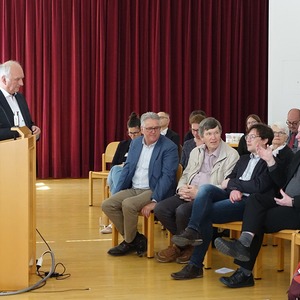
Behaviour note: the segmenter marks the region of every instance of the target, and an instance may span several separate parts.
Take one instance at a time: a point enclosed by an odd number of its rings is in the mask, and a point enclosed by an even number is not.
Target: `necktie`
[[[293,148],[293,147],[295,140],[296,133],[292,133],[290,139],[288,146],[291,148]]]

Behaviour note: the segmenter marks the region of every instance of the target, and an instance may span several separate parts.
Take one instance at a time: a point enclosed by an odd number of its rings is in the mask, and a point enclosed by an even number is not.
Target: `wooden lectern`
[[[15,140],[8,140],[0,141],[0,244],[0,291],[20,290],[29,286],[29,277],[31,273],[35,273],[36,267],[36,235],[35,231],[36,227],[36,189],[35,185],[36,177],[36,139],[27,127],[11,128],[19,132],[20,137]]]

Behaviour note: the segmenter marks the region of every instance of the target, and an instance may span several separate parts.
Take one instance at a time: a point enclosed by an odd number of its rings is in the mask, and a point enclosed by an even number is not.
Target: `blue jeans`
[[[116,187],[118,183],[122,169],[123,169],[123,167],[119,165],[116,165],[111,168],[109,173],[108,176],[107,180],[107,184],[110,188],[110,190],[111,194],[115,194],[116,190]]]
[[[241,221],[243,217],[243,213],[247,197],[243,197],[241,201],[232,203],[229,199],[229,193],[225,190],[223,190],[213,185],[208,184],[201,186],[194,200],[192,213],[188,227],[193,229],[201,233],[204,242],[200,245],[195,247],[189,263],[199,268],[203,268],[203,262],[205,255],[213,236],[213,230],[212,223],[223,223],[237,221]]]

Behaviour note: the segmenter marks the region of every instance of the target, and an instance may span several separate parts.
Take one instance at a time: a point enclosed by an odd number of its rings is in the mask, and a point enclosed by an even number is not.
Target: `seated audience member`
[[[193,137],[192,139],[185,141],[183,145],[182,150],[180,161],[181,166],[182,164],[183,169],[185,169],[188,163],[189,155],[190,157],[190,152],[197,146],[199,146],[203,144],[203,142],[199,134],[199,125],[203,119],[205,119],[206,118],[202,115],[198,114],[197,115],[193,115],[189,120]]]
[[[107,184],[110,188],[110,193],[113,194],[115,193],[116,186],[118,182],[123,165],[126,160],[128,153],[129,147],[132,139],[141,136],[140,120],[136,113],[132,112],[127,123],[128,134],[130,139],[122,141],[119,143],[112,161],[112,167],[109,172],[107,180]],[[106,234],[112,233],[112,225],[110,224],[104,228],[99,232]]]
[[[192,116],[200,114],[201,115],[205,117],[207,117],[205,112],[202,110],[195,110],[191,112],[189,117],[189,121]],[[184,138],[184,142],[193,138],[194,137],[191,130],[190,130],[185,134]]]
[[[262,123],[261,119],[255,114],[251,114],[247,116],[246,121],[246,135],[248,132],[250,127],[255,124],[260,123]],[[246,154],[250,154],[250,153],[247,149],[247,143],[245,139],[245,135],[243,135],[240,139],[237,150],[240,156]]]
[[[115,189],[118,182],[119,177],[122,170],[123,165],[126,160],[128,153],[129,147],[132,140],[140,136],[141,136],[140,120],[136,113],[132,112],[127,123],[128,134],[130,138],[131,139],[125,140],[120,142],[116,150],[116,152],[113,158],[112,163],[112,167],[109,173],[107,181],[108,185],[109,185],[111,194],[115,194]]]
[[[160,119],[161,133],[163,135],[164,135],[171,140],[178,146],[180,145],[180,139],[179,135],[168,127],[170,122],[170,116],[168,113],[164,112],[159,112],[157,113]]]
[[[203,262],[205,255],[213,236],[213,223],[223,223],[242,220],[244,208],[248,198],[252,194],[266,192],[273,188],[273,183],[269,175],[266,162],[259,157],[256,151],[258,147],[265,148],[272,143],[273,136],[273,132],[270,127],[264,124],[254,124],[250,129],[246,138],[248,149],[251,154],[241,156],[230,175],[223,181],[220,188],[210,184],[205,185],[200,188],[194,200],[192,214],[188,226],[181,234],[173,236],[172,240],[176,245],[181,247],[190,245],[195,246],[190,262],[181,271],[170,274],[174,279],[181,280],[197,278],[203,277]]]
[[[288,160],[287,156],[284,162],[278,159],[279,155],[274,158],[274,152],[269,146],[267,149],[261,148],[258,149],[258,155],[267,163],[270,176],[275,183],[276,189],[267,193],[262,194],[260,193],[251,195],[246,205],[243,218],[242,231],[240,238],[234,242],[227,241],[220,238],[215,240],[216,248],[221,252],[235,258],[234,263],[240,266],[233,275],[226,277],[221,277],[220,281],[227,286],[233,288],[245,287],[254,285],[252,271],[263,240],[264,233],[273,233],[285,229],[300,229],[300,186],[299,182],[300,174],[300,150],[293,155]],[[300,125],[296,137],[300,142]]]
[[[276,157],[278,162],[285,164],[283,165],[288,165],[293,156],[293,151],[288,147],[287,142],[289,131],[288,126],[280,122],[276,122],[271,125],[272,131],[273,129],[274,136],[271,147],[272,151],[274,157]]]
[[[177,194],[162,201],[157,204],[154,210],[155,215],[165,228],[169,230],[172,234],[179,234],[186,228],[192,211],[193,201],[198,191],[202,189],[202,185],[209,183],[216,185],[220,185],[225,178],[230,174],[236,163],[239,157],[237,151],[225,143],[221,138],[222,128],[220,123],[212,117],[203,119],[199,126],[199,134],[204,142],[204,144],[194,148],[191,152],[187,168],[184,171],[177,187]],[[192,250],[193,246],[183,247],[178,247],[174,245],[162,250],[155,254],[157,261],[162,262],[169,262],[176,261],[179,263],[188,263]]]
[[[298,127],[300,123],[300,110],[296,108],[293,108],[288,112],[286,124],[288,125],[289,130],[289,134],[287,142],[288,146],[291,148],[294,153],[298,151],[298,145],[299,147],[298,141],[296,137],[298,131]]]
[[[138,255],[142,255],[147,249],[147,241],[146,237],[137,231],[138,217],[141,212],[145,217],[149,217],[151,212],[155,207],[157,203],[174,194],[176,186],[176,173],[179,163],[177,146],[171,141],[160,133],[160,118],[156,113],[148,112],[141,115],[141,130],[144,135],[132,140],[126,161],[122,170],[116,189],[116,193],[104,201],[102,205],[102,210],[113,223],[118,231],[125,239],[117,246],[109,250],[108,254],[115,256],[125,255],[131,252],[136,251]]]

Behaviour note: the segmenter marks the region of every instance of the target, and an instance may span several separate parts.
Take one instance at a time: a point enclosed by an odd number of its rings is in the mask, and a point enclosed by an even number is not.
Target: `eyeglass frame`
[[[278,131],[273,131],[274,136],[276,136],[280,137],[288,134],[285,133],[287,132],[280,131],[276,132]]]
[[[245,134],[245,139],[246,141],[249,137],[250,140],[253,140],[258,137],[262,137],[254,134],[248,134],[246,136]]]
[[[152,132],[152,131],[156,132],[156,131],[161,129],[161,126],[156,126],[154,127],[143,127],[143,129],[144,129],[148,132]]]
[[[138,131],[132,132],[128,131],[128,135],[137,135],[142,131]]]
[[[286,123],[288,126],[298,126],[300,122],[300,121],[297,121],[291,122],[287,120]]]

